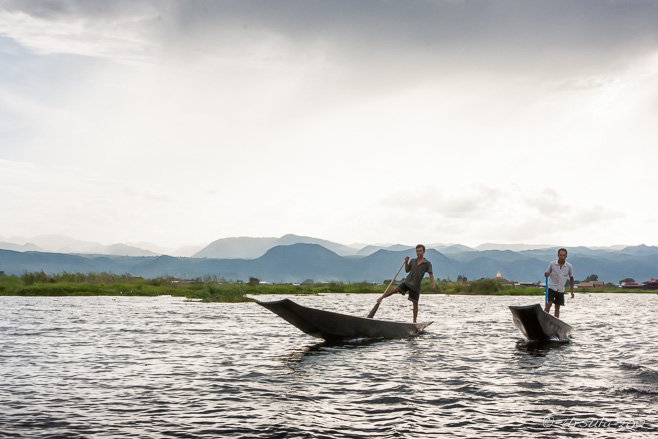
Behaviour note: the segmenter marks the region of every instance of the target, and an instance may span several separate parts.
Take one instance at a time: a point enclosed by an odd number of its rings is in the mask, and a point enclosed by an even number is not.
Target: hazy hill
[[[214,241],[199,251],[192,255],[192,257],[199,258],[243,259],[252,259],[263,255],[268,250],[275,245],[277,238],[262,238],[240,237],[233,237],[231,238],[224,238]]]
[[[115,244],[108,246],[103,246],[94,250],[93,252],[101,254],[123,256],[154,256],[157,254],[151,251],[135,247],[124,244]]]
[[[92,258],[76,255],[41,252],[19,252],[7,250],[0,250],[0,271],[3,271],[7,274],[15,274],[19,275],[25,272],[32,272],[43,271],[47,273],[76,272],[81,272],[85,273],[89,272],[106,271],[103,267],[107,267],[116,268],[111,264],[97,264]]]
[[[168,250],[146,243],[141,243],[144,245],[132,245],[120,243],[108,245],[104,245],[97,242],[84,241],[70,238],[58,235],[43,235],[30,238],[15,237],[10,239],[4,239],[0,244],[0,249],[20,251],[37,251],[58,253],[81,254],[116,255],[131,256],[152,256],[167,253],[167,252],[177,254],[185,249],[173,250]],[[193,252],[189,252],[188,256],[199,250],[196,248]],[[149,248],[155,248],[155,251]]]
[[[249,264],[254,276],[274,282],[299,282],[309,279],[317,281],[338,280],[352,278],[350,270],[353,262],[346,258],[342,257],[318,244],[295,244],[288,246],[278,246],[271,249],[264,255]]]
[[[182,247],[174,248],[170,248],[164,247],[154,244],[147,242],[140,242],[136,243],[126,243],[131,247],[135,247],[140,249],[149,251],[155,255],[162,255],[190,257],[206,246],[202,245],[187,245]]]
[[[538,249],[551,248],[554,246],[537,244],[538,245],[528,244],[511,244],[489,243],[485,243],[475,247],[475,250],[483,251],[490,250],[503,250],[520,251]]]
[[[436,244],[437,245],[428,246],[428,248],[432,248],[442,253],[447,254],[456,253],[460,252],[475,251],[474,249],[464,245],[456,244],[451,245],[447,246]]]
[[[373,245],[369,245],[364,247],[357,252],[356,251],[356,255],[361,256],[367,256],[371,255],[380,250],[397,251],[403,251],[413,249],[415,249],[415,246],[410,246],[399,244],[395,244],[393,245],[385,246]]]
[[[29,239],[28,241],[49,252],[64,253],[87,253],[92,252],[96,249],[103,247],[103,245],[97,242],[91,242],[83,241],[58,235],[41,235]]]
[[[43,251],[45,250],[31,243],[19,244],[7,242],[0,242],[0,249],[2,249],[25,252],[26,251]]]
[[[651,247],[644,245],[637,246],[632,246],[626,247],[621,250],[621,253],[624,253],[634,255],[654,255],[658,254],[658,247]]]
[[[262,256],[270,249],[277,246],[298,244],[302,243],[307,244],[317,244],[341,256],[353,255],[357,253],[357,249],[325,240],[309,237],[290,234],[277,238],[254,238],[250,237],[224,238],[215,241],[192,256],[199,258],[246,259],[254,259]]]

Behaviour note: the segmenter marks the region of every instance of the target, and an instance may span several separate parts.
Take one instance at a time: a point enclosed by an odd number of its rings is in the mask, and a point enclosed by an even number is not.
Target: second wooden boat
[[[545,312],[539,304],[523,306],[509,306],[513,316],[513,321],[515,325],[529,340],[538,341],[547,341],[551,340],[558,341],[567,341],[569,336],[573,330],[571,326],[559,319]]]

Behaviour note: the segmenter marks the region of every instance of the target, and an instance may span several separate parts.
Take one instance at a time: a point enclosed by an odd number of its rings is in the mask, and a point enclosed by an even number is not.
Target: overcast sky
[[[520,1],[243,1],[55,1],[0,0],[0,237],[58,234],[105,243],[146,241],[172,247],[237,236],[275,237],[291,233],[346,243],[459,243],[472,246],[488,242],[601,246],[620,244],[658,245],[658,210],[654,198],[658,153],[658,0]]]

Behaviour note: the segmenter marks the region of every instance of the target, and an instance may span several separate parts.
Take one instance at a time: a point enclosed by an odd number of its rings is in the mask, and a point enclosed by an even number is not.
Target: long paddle
[[[545,306],[547,305],[548,299],[547,301],[548,293],[548,276],[546,276],[545,281]]]
[[[386,288],[383,294],[387,294],[386,293],[393,283],[405,264],[405,262],[404,261],[398,270],[395,275]],[[378,302],[373,308],[368,315],[367,318],[373,318],[379,307],[381,302]]]

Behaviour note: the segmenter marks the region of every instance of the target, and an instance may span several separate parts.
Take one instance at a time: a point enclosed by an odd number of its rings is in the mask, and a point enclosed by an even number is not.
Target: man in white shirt
[[[565,286],[567,279],[570,281],[570,286],[571,298],[574,298],[574,287],[573,268],[571,264],[566,262],[567,254],[567,250],[563,248],[558,250],[558,259],[550,263],[544,276],[548,278],[548,292],[547,303],[545,307],[545,312],[549,313],[551,307],[555,302],[555,317],[559,319],[559,308],[565,304]]]

